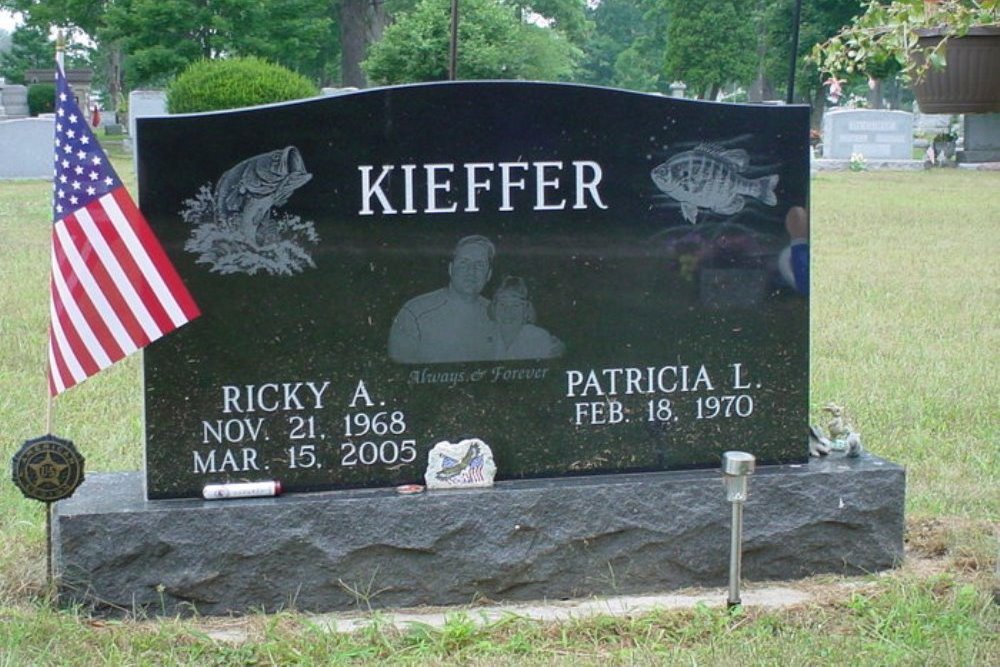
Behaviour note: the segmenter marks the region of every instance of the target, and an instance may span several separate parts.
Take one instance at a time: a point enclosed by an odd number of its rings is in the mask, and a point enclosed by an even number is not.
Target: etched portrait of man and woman
[[[556,337],[536,324],[536,313],[523,277],[508,275],[502,278],[489,299],[484,294],[492,276],[496,252],[494,244],[483,235],[462,237],[457,243],[448,267],[449,282],[447,286],[415,297],[406,302],[398,312],[391,326],[388,342],[389,357],[396,362],[409,364],[528,359],[547,359],[562,356],[566,346]]]

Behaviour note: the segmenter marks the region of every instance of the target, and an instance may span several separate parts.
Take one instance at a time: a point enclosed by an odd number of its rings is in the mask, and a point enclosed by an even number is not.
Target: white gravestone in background
[[[49,117],[0,121],[0,180],[13,179],[51,179],[53,175],[54,118]]]
[[[823,158],[850,159],[852,155],[861,154],[867,159],[913,160],[913,114],[908,112],[884,110],[849,110],[832,110],[823,115]]]
[[[133,146],[133,157],[135,160],[136,132],[136,120],[141,117],[160,116],[168,115],[165,90],[135,90],[129,93],[128,120],[129,125],[128,130]]]
[[[21,118],[25,118],[29,116],[29,108],[27,98],[27,88],[22,85],[15,85],[0,83],[0,120],[5,118],[11,120]]]

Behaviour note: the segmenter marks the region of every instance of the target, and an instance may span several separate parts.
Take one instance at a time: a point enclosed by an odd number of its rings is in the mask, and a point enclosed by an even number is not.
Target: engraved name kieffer
[[[361,200],[360,215],[475,213],[485,209],[505,212],[528,207],[535,211],[583,210],[593,207],[607,210],[599,189],[603,176],[603,168],[596,161],[578,160],[567,164],[562,161],[512,162],[491,162],[385,165],[360,165],[361,185]]]

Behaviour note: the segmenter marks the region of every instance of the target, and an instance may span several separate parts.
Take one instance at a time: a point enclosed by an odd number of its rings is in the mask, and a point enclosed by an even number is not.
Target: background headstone
[[[53,155],[54,119],[50,118],[25,118],[14,120],[0,121],[0,176],[0,180],[9,179],[51,179],[53,175]]]
[[[980,114],[964,114],[964,150],[959,153],[959,161],[967,163],[1000,162],[1000,113],[984,113]]]
[[[162,90],[134,90],[129,93],[128,110],[128,135],[132,139],[133,159],[138,160],[136,146],[134,142],[136,135],[136,123],[139,118],[163,116],[168,114],[167,109],[166,93]]]
[[[908,160],[913,159],[913,114],[901,111],[881,110],[845,110],[837,109],[823,114],[823,158],[850,159],[852,155],[861,154],[867,159],[889,159]]]
[[[922,134],[931,136],[949,131],[954,117],[948,114],[934,114],[914,113],[914,134],[918,135]]]
[[[29,116],[29,108],[27,98],[27,87],[20,85],[5,84],[0,86],[0,120],[24,118]]]

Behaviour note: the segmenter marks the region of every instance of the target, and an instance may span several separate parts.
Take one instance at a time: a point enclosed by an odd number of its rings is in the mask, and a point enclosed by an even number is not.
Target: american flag
[[[201,314],[198,308],[97,141],[68,84],[61,62],[56,67],[55,165],[49,352],[49,392],[53,397]]]

